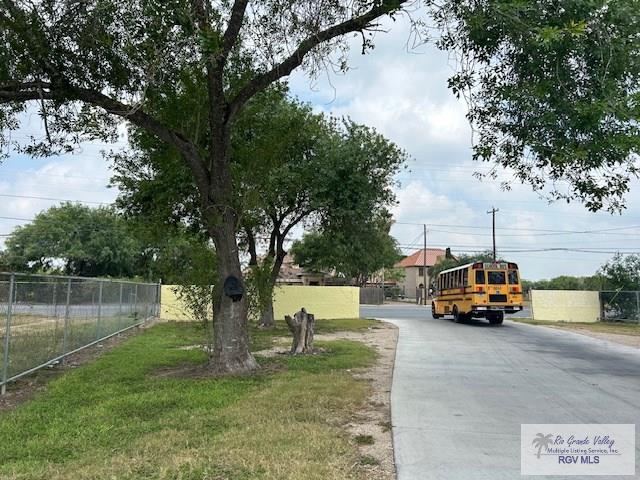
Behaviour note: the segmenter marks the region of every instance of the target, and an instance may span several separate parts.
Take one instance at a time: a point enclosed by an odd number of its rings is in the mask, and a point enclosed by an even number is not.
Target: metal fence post
[[[122,315],[122,310],[123,290],[123,283],[120,282],[119,295],[119,307],[118,312],[119,324],[121,328],[123,322]]]
[[[15,275],[11,273],[10,280],[9,291],[6,322],[5,331],[3,358],[2,385],[0,390],[0,394],[3,395],[6,393],[6,386],[8,378],[9,349],[10,345],[10,332],[12,312],[13,302],[13,296],[15,285]]]
[[[96,335],[96,341],[100,339],[100,329],[102,304],[103,288],[103,282],[101,281],[99,282],[98,303],[98,312],[97,316]]]
[[[156,317],[160,318],[161,316],[161,307],[162,297],[161,299],[162,285],[161,280],[160,280],[157,285],[157,304]]]
[[[134,315],[134,319],[137,323],[137,311],[138,291],[138,284],[135,284],[134,295],[134,307],[133,311]]]
[[[71,283],[71,278],[69,278],[67,284],[67,289],[65,311],[64,323],[63,338],[62,356],[61,363],[64,364],[65,362],[65,356],[67,351],[68,343],[68,326],[70,314],[70,305]]]
[[[53,299],[52,299],[54,310],[54,315],[57,319],[57,281],[54,281],[53,286]],[[57,325],[57,321],[56,319],[56,323]]]
[[[636,318],[640,323],[640,291],[636,291]]]

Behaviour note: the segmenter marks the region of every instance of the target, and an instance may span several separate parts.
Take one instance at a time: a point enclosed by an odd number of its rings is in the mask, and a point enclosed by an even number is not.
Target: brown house
[[[424,271],[425,257],[425,250],[421,249],[408,256],[396,264],[395,267],[404,269],[405,277],[398,284],[403,290],[405,297],[417,299],[420,297],[419,286],[421,284],[429,286],[430,282],[427,271]],[[445,258],[446,253],[444,249],[426,248],[426,263],[427,269],[435,264],[440,260]]]
[[[293,257],[288,253],[283,260],[283,263],[278,277],[276,283],[282,285],[324,286],[331,276],[323,272],[313,272],[305,270],[300,267],[294,262]]]

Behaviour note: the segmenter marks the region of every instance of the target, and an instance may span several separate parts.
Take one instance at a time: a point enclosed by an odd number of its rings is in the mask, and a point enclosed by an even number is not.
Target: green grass
[[[368,385],[353,378],[346,369],[369,365],[375,360],[375,352],[361,343],[349,341],[323,342],[326,353],[303,357],[284,356],[260,361],[271,367],[252,376],[227,378],[188,378],[158,374],[170,368],[202,364],[207,358],[201,350],[185,350],[178,347],[203,343],[203,331],[199,325],[181,322],[157,325],[133,337],[93,362],[63,374],[32,400],[12,410],[0,413],[0,479],[83,479],[106,478],[129,479],[294,479],[359,478],[358,453],[341,427],[365,398]],[[355,321],[328,321],[320,329],[361,329],[370,322]],[[275,329],[252,335],[254,346],[285,333]]]
[[[640,324],[636,324],[616,322],[598,322],[594,323],[574,322],[558,322],[535,320],[527,318],[512,318],[513,321],[535,325],[551,326],[575,330],[587,330],[593,332],[619,334],[633,336],[640,336]]]
[[[359,445],[372,445],[374,444],[374,440],[373,436],[369,435],[357,435],[354,437],[354,441]]]

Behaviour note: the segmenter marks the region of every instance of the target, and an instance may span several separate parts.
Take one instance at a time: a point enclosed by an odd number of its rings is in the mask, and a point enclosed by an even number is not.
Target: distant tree
[[[523,280],[522,282],[523,288],[527,291],[531,289],[540,290],[582,290],[597,291],[603,289],[606,279],[599,274],[591,276],[581,277],[564,275],[547,280],[545,279],[534,281]]]
[[[111,208],[96,208],[70,203],[64,203],[37,214],[31,223],[16,228],[7,239],[5,254],[6,261],[10,268],[20,271],[43,272],[61,272],[68,275],[130,277],[138,275],[143,245],[129,231],[123,219],[117,216]]]
[[[480,252],[475,254],[461,254],[454,257],[456,258],[443,258],[434,265],[428,269],[428,274],[433,287],[435,286],[435,282],[439,273],[442,271],[459,266],[478,261],[485,262],[493,262],[493,253],[488,251],[484,252]]]
[[[182,283],[186,281],[197,284],[210,283],[216,274],[210,267],[216,256],[206,238],[184,228],[164,228],[162,235],[154,235],[150,225],[137,223],[118,215],[113,208],[105,207],[94,208],[72,203],[64,203],[39,213],[32,222],[15,229],[7,239],[1,258],[7,269],[32,272],[61,273],[69,275],[98,277],[141,278],[154,282],[162,279],[164,283]]]
[[[339,276],[352,280],[358,285],[364,285],[372,274],[383,268],[391,268],[402,258],[395,239],[389,235],[390,217],[386,215],[381,215],[371,219],[364,217],[348,225],[343,225],[338,229],[332,229],[307,233],[301,240],[294,242],[291,251],[295,262],[303,268],[314,271],[329,271],[334,272]]]
[[[549,289],[560,290],[579,290],[583,288],[584,283],[582,277],[577,277],[569,276],[563,275],[565,276],[554,277],[549,283]]]
[[[615,290],[628,290],[635,291],[640,290],[640,255],[628,255],[616,254],[610,261],[606,263],[600,268],[599,273],[604,279],[606,289]]]
[[[0,252],[0,271],[7,271],[11,270],[11,268],[7,260],[6,253],[4,250]]]

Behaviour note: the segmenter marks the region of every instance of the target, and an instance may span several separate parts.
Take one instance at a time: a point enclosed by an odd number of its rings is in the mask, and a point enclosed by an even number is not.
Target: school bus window
[[[518,283],[518,274],[516,270],[510,270],[508,274],[508,278],[509,284],[513,285],[517,285]]]
[[[475,283],[478,284],[485,284],[485,274],[484,270],[476,270],[475,273]]]
[[[463,286],[468,286],[468,270],[464,269],[466,270],[463,270]]]
[[[504,271],[492,271],[488,272],[488,284],[493,285],[502,285],[506,284],[506,276]]]

